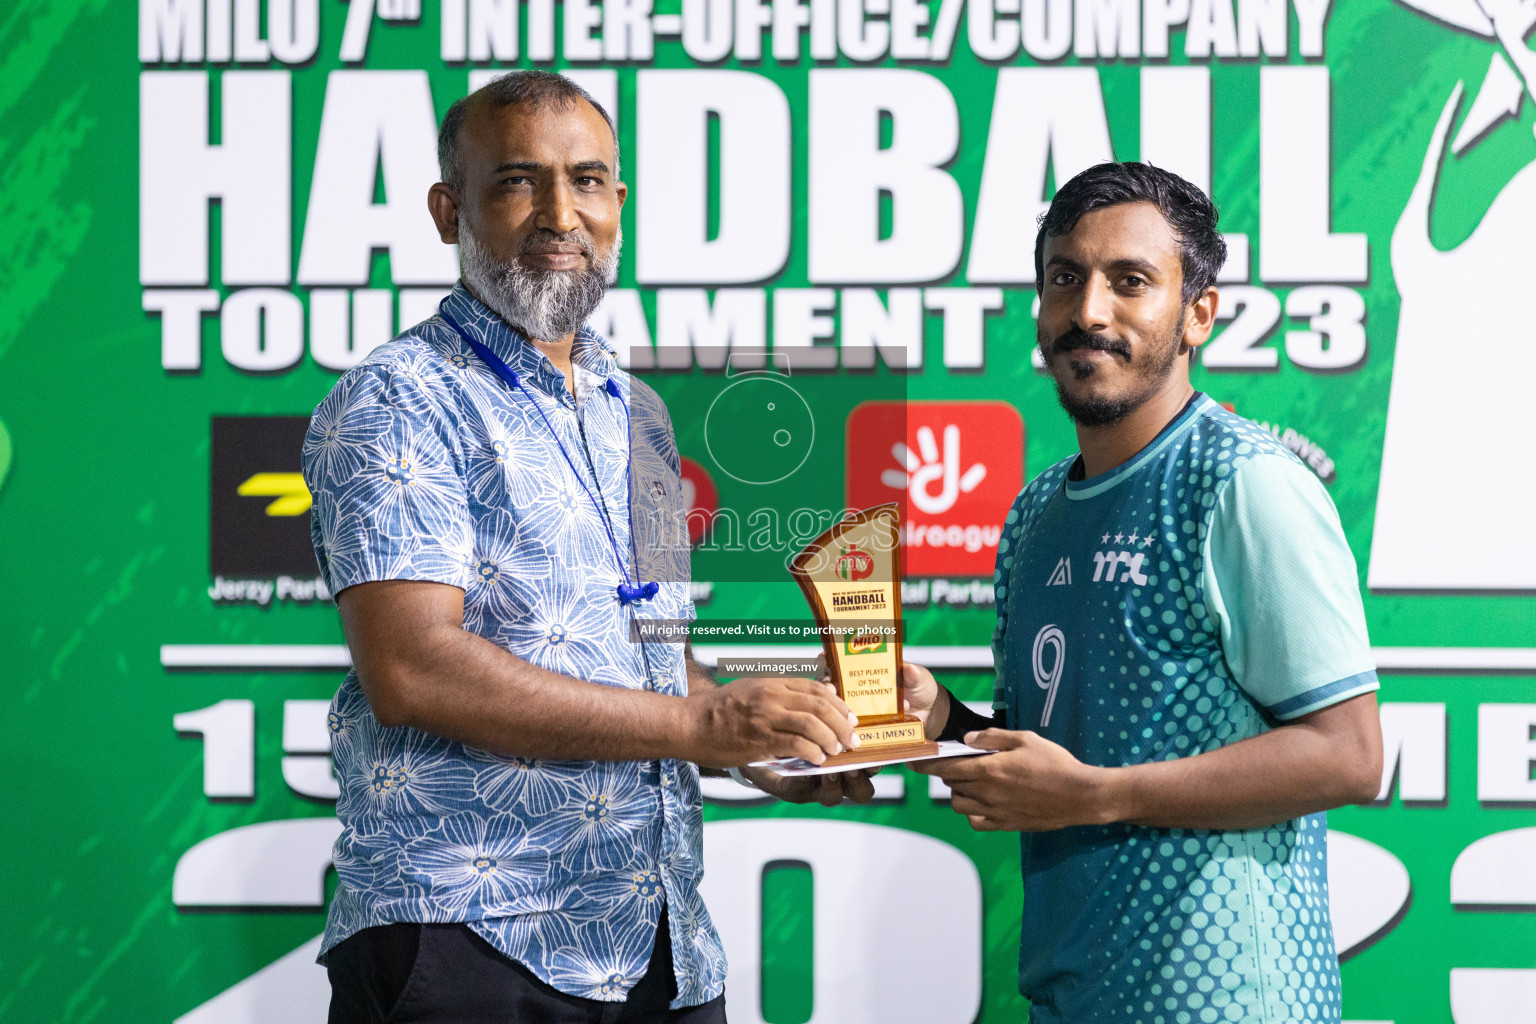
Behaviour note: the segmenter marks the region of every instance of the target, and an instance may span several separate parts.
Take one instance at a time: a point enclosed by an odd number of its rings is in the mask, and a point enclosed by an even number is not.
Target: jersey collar
[[[1084,500],[1105,492],[1129,478],[1160,454],[1209,409],[1216,407],[1216,403],[1205,394],[1197,392],[1181,413],[1172,420],[1149,444],[1133,457],[1115,468],[1095,477],[1079,481],[1067,479],[1063,489],[1070,500]]]

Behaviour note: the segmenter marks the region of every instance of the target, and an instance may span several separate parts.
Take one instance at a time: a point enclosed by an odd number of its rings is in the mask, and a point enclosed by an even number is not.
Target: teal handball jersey
[[[1073,458],[1051,467],[1026,487],[1008,514],[998,559],[997,700],[1010,728],[1036,731],[1094,766],[1122,766],[1197,755],[1263,732],[1276,725],[1377,688],[1353,560],[1331,501],[1314,475],[1270,434],[1199,395],[1141,454],[1107,474],[1080,482],[1067,479]],[[1133,827],[1079,827],[1022,836],[1024,887],[1020,980],[1035,1022],[1193,1024],[1200,1022],[1329,1022],[1341,1019],[1338,968],[1328,908],[1325,819],[1322,813],[1242,832]]]

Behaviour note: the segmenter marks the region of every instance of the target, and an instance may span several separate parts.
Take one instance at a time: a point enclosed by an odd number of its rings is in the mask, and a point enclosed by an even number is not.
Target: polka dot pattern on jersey
[[[999,702],[1007,708],[1010,728],[1035,730],[1091,765],[1118,766],[1181,758],[1218,748],[1269,729],[1271,720],[1233,678],[1220,647],[1221,626],[1207,597],[1207,539],[1221,489],[1253,458],[1295,458],[1273,436],[1200,396],[1148,449],[1120,468],[1094,480],[1068,481],[1071,459],[1050,467],[1025,488],[1006,517],[995,578],[998,624],[994,638]],[[1337,962],[1327,908],[1325,816],[1317,814],[1267,828],[1221,832],[1114,826],[1076,828],[1022,837],[1025,888],[1020,987],[1034,1000],[1030,1020],[1195,1024],[1206,1022],[1338,1022],[1341,1009]],[[1063,652],[1036,639],[1052,627],[1065,636]],[[1056,571],[1064,558],[1070,563],[1070,584]]]

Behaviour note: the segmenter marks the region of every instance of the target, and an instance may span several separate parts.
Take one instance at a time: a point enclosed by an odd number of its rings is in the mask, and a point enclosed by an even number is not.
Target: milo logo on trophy
[[[890,639],[883,630],[866,628],[847,634],[844,638],[844,653],[851,656],[882,653],[888,650]]]
[[[859,719],[860,748],[826,759],[826,765],[926,756],[937,752],[937,743],[925,740],[922,722],[902,713],[899,566],[899,506],[889,503],[851,515],[821,534],[792,561],[791,571],[810,604],[821,631],[829,671],[841,697]]]

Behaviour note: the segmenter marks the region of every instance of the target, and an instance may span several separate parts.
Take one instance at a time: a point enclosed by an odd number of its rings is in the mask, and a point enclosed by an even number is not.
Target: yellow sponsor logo
[[[855,655],[881,653],[888,650],[888,642],[886,636],[878,630],[862,630],[846,636],[844,641],[845,653],[849,655]]]
[[[287,517],[303,515],[310,511],[313,500],[300,472],[266,472],[254,474],[238,486],[237,493],[244,497],[275,497],[265,510],[266,515],[276,517]]]

